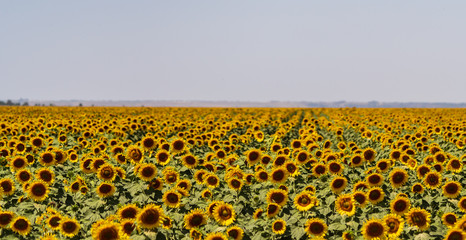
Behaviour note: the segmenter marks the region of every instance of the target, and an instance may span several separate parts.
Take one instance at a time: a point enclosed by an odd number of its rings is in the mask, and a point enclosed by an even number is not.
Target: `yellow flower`
[[[273,233],[283,235],[286,230],[286,222],[282,219],[276,219],[272,224],[272,229]]]

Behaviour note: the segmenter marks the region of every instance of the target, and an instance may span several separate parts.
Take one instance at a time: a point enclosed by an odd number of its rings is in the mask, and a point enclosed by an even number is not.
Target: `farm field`
[[[466,109],[355,109],[230,108],[18,107],[0,107],[0,239],[184,239],[222,240],[226,239],[466,239],[466,180],[463,166],[466,161]]]

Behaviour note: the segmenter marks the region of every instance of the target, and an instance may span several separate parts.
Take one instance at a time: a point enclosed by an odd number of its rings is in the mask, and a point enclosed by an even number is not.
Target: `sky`
[[[78,1],[0,1],[0,100],[26,98],[32,100],[142,100],[271,101],[318,101],[443,102],[460,103],[466,101],[466,0],[440,1],[436,0],[350,1],[278,1],[274,0],[204,1],[181,0],[173,1],[82,0]]]

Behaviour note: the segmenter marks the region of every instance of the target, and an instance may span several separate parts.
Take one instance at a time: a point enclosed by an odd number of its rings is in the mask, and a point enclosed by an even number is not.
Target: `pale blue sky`
[[[293,101],[344,101],[433,102],[466,102],[466,1],[397,1],[280,1],[268,0],[246,1],[129,1],[111,0],[45,1],[0,1],[0,100],[26,98],[33,100],[166,100]]]

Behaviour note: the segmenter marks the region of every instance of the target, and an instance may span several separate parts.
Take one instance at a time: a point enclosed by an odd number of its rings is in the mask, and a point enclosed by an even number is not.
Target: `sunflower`
[[[461,172],[463,168],[463,164],[459,159],[455,158],[449,160],[446,167],[448,171],[454,172],[457,173]]]
[[[259,219],[262,215],[263,214],[263,210],[260,208],[258,208],[258,210],[257,208],[253,214],[253,219],[255,220]]]
[[[445,236],[444,240],[465,240],[466,238],[466,232],[463,231],[459,229],[458,229],[453,228],[449,230]]]
[[[377,173],[373,173],[366,176],[366,181],[369,185],[371,187],[378,187],[382,185],[384,180],[384,178],[381,174]]]
[[[183,139],[178,138],[171,142],[170,148],[172,152],[176,154],[185,151],[187,147],[186,144]]]
[[[143,180],[145,181],[149,181],[149,182],[156,177],[157,171],[157,169],[155,165],[151,163],[144,163],[143,165],[142,163],[138,170],[138,177]]]
[[[273,163],[274,167],[278,167],[282,166],[289,160],[288,156],[283,154],[279,154],[275,159]]]
[[[2,211],[0,208],[0,227],[4,228],[10,224],[14,218],[15,216],[15,214],[13,212],[9,211]]]
[[[337,176],[335,177],[334,177],[330,184],[330,187],[333,192],[338,195],[339,194],[346,188],[348,182],[346,178],[344,177]]]
[[[205,225],[207,222],[207,217],[204,211],[200,209],[197,208],[192,210],[189,213],[184,216],[184,227],[189,230],[189,229],[194,228],[198,228],[202,225]]]
[[[191,154],[187,154],[182,157],[182,162],[184,166],[191,169],[197,166],[198,162],[197,158]]]
[[[177,208],[180,206],[181,200],[181,194],[179,193],[174,189],[170,190],[169,190],[164,193],[162,198],[165,205],[171,208]]]
[[[141,210],[139,212],[136,218],[137,218],[137,223],[139,227],[147,229],[152,229],[158,227],[162,222],[163,217],[164,219],[164,214],[162,208],[160,208],[160,206],[153,204],[148,204]]]
[[[243,181],[235,177],[228,179],[227,181],[229,188],[234,190],[236,191],[240,191],[243,185]]]
[[[369,190],[367,193],[368,201],[375,205],[376,204],[382,201],[383,201],[385,194],[383,190],[379,187],[374,187],[370,189]]]
[[[107,163],[105,163],[98,168],[97,173],[97,177],[102,180],[110,182],[113,182],[117,174],[113,166]]]
[[[23,184],[30,181],[32,179],[32,175],[30,171],[27,169],[21,169],[23,170],[19,170],[15,175],[15,177],[19,183]]]
[[[116,189],[114,185],[112,183],[102,182],[96,189],[96,191],[99,196],[99,197],[104,198],[112,196],[115,193]]]
[[[418,179],[423,179],[427,173],[431,170],[429,165],[425,164],[421,164],[423,165],[419,165],[416,170],[417,175]]]
[[[141,144],[145,150],[152,150],[157,147],[157,143],[154,137],[150,136],[146,136],[141,140]]]
[[[424,191],[424,187],[423,185],[419,183],[415,183],[412,187],[411,190],[413,193],[418,194],[422,194]]]
[[[444,152],[440,151],[436,153],[435,153],[433,157],[434,157],[435,162],[443,164],[446,161],[447,157]]]
[[[66,218],[65,218],[61,220],[60,223],[59,229],[62,235],[72,238],[73,237],[78,233],[80,229],[80,225],[79,222],[74,219]]]
[[[233,205],[231,205],[227,203],[221,202],[216,206],[215,207],[213,213],[214,219],[222,225],[229,226],[235,219],[236,214],[232,206]]]
[[[61,221],[63,217],[60,214],[56,213],[58,214],[54,214],[50,216],[49,216],[46,222],[48,227],[49,227],[53,230],[58,230],[60,226],[60,221]]]
[[[431,214],[425,210],[420,208],[411,208],[405,215],[405,216],[407,223],[411,226],[416,226],[419,230],[424,231],[428,229],[430,224],[431,218]]]
[[[204,183],[210,188],[215,188],[219,186],[220,181],[217,175],[213,174],[208,174],[205,178]]]
[[[111,239],[109,240],[125,239],[127,236],[125,232],[122,228],[122,225],[114,222],[108,221],[106,221],[100,225],[97,226],[91,230],[93,239],[98,240],[104,240]]]
[[[275,203],[281,206],[282,207],[287,203],[288,199],[288,192],[281,189],[271,189],[267,194],[266,199],[268,203]]]
[[[466,218],[464,215],[462,218],[458,220],[454,227],[455,228],[461,229],[464,232],[466,232]]]
[[[252,166],[259,162],[261,159],[261,151],[258,149],[251,149],[245,153],[246,157],[246,160],[249,166]]]
[[[170,218],[166,216],[162,219],[162,227],[165,229],[171,229],[172,225],[173,227],[173,223],[171,219],[172,218]]]
[[[269,203],[267,206],[267,217],[270,218],[274,217],[275,216],[280,212],[281,208],[281,206],[275,203]]]
[[[388,231],[388,228],[385,222],[385,221],[377,219],[374,219],[367,221],[363,226],[361,231],[364,238],[369,240],[372,239],[376,240],[381,239],[385,239],[385,237]]]
[[[448,198],[457,198],[460,193],[462,189],[462,187],[460,183],[456,181],[450,181],[446,183],[445,184],[442,188],[443,192],[443,195]]]
[[[206,236],[205,240],[228,240],[228,237],[226,236],[222,233],[216,232],[212,232],[214,233],[210,233]]]
[[[390,182],[393,188],[399,188],[405,184],[408,180],[409,176],[407,172],[403,169],[397,168],[391,171],[389,176]]]
[[[353,199],[354,199],[356,204],[361,208],[364,208],[367,204],[369,201],[368,202],[368,197],[366,193],[362,191],[358,190],[360,191],[355,191],[353,194]]]
[[[466,213],[466,196],[464,196],[459,200],[458,204],[459,210]]]
[[[296,157],[296,161],[301,165],[307,163],[307,162],[309,159],[309,153],[305,150],[301,150],[297,153]]]
[[[14,158],[10,161],[10,167],[13,172],[24,168],[27,167],[28,163],[27,159],[26,158],[21,156],[18,156]]]
[[[119,209],[117,212],[117,214],[120,220],[125,219],[135,219],[140,210],[136,205],[137,204],[127,204]]]
[[[133,146],[128,147],[126,153],[126,157],[131,160],[132,163],[134,164],[141,163],[144,159],[144,155],[143,150],[142,150],[137,146],[133,145]]]
[[[354,232],[349,231],[345,231],[344,233],[343,231],[342,238],[344,240],[354,240],[355,238],[354,234],[352,233]]]
[[[191,191],[190,190],[192,186],[191,182],[189,180],[185,179],[178,181],[178,183],[176,185],[177,188],[183,189],[187,191]]]
[[[279,167],[272,170],[272,171],[270,175],[270,180],[274,183],[278,184],[282,184],[285,183],[288,177],[288,171],[283,167]]]
[[[260,161],[262,165],[267,166],[272,160],[271,156],[266,154],[261,154],[261,159]]]
[[[201,240],[202,238],[202,234],[198,229],[194,228],[193,227],[190,231],[190,237],[194,240]]]
[[[309,237],[323,238],[323,237],[327,232],[328,227],[326,223],[322,220],[317,218],[310,218],[312,219],[308,219],[305,224],[305,231]]]
[[[312,196],[310,192],[306,191],[305,191],[295,196],[294,201],[294,206],[300,211],[306,211],[317,205],[318,205],[318,201],[316,197]]]
[[[272,224],[272,229],[273,233],[281,235],[286,231],[286,222],[282,219],[276,219]]]
[[[39,163],[46,167],[49,166],[54,165],[55,163],[55,157],[54,153],[53,153],[49,151],[46,151],[41,154],[39,159]]]
[[[38,180],[31,183],[27,191],[28,192],[28,196],[34,200],[35,201],[42,201],[46,199],[48,195],[49,191],[49,186],[44,182],[40,180]]]
[[[258,182],[264,182],[268,181],[269,177],[269,175],[266,170],[260,170],[255,172],[255,178],[256,178]]]
[[[353,186],[353,191],[357,191],[362,190],[360,191],[368,190],[370,187],[366,181],[360,181],[356,182]]]
[[[164,176],[164,182],[168,183],[169,184],[173,184],[177,182],[178,182],[179,178],[179,173],[177,171],[170,169],[165,168],[163,172]]]
[[[24,236],[28,235],[31,230],[31,225],[30,221],[26,218],[21,216],[19,216],[12,220],[12,221],[10,226],[11,230],[23,236]]]
[[[362,154],[365,161],[370,162],[375,160],[376,154],[377,154],[375,150],[371,148],[368,148],[364,149]]]
[[[50,233],[47,233],[43,236],[40,238],[38,239],[41,240],[58,240],[55,235],[49,232]]]
[[[284,165],[285,169],[288,171],[289,175],[294,177],[295,176],[299,175],[299,171],[298,167],[294,161],[287,161]]]
[[[355,154],[355,155],[351,157],[350,162],[351,163],[350,166],[353,167],[358,167],[364,164],[365,160],[361,154]]]
[[[411,206],[411,204],[409,199],[404,197],[398,197],[391,201],[390,206],[391,212],[399,215],[403,215],[408,212]]]
[[[378,171],[382,173],[383,173],[389,170],[391,166],[391,165],[390,161],[386,159],[381,159],[383,160],[379,160],[376,165]]]
[[[440,173],[436,172],[430,172],[426,174],[423,180],[424,185],[428,188],[433,189],[434,189],[440,186],[442,181],[442,178]]]
[[[227,229],[227,233],[228,237],[233,238],[235,240],[239,240],[243,239],[244,232],[240,227],[236,226],[233,226]]]
[[[339,195],[335,202],[335,208],[337,212],[341,215],[345,215],[350,216],[354,215],[356,209],[354,205],[354,199],[352,195],[353,194],[341,194],[343,195]]]
[[[319,177],[325,174],[326,174],[327,170],[327,165],[321,163],[317,163],[317,165],[316,163],[312,169],[312,175],[316,177]]]
[[[33,147],[38,148],[42,148],[40,147],[44,146],[44,142],[43,138],[39,137],[35,137],[31,139],[30,142]]]
[[[454,227],[458,220],[458,218],[455,213],[450,212],[448,213],[444,213],[442,216],[442,220],[443,224],[449,228],[450,228]]]
[[[82,172],[86,173],[86,174],[94,172],[93,171],[91,165],[94,160],[95,159],[90,158],[86,158],[81,161],[80,162],[80,167],[82,171]]]
[[[201,196],[206,199],[210,199],[212,196],[212,192],[208,189],[206,189],[201,192]]]
[[[329,173],[337,175],[340,175],[343,171],[344,167],[339,162],[335,161],[331,161],[327,163]]]
[[[132,234],[132,233],[136,228],[135,219],[124,219],[126,220],[121,220],[120,223],[122,230],[128,236]]]
[[[399,236],[403,230],[404,225],[404,221],[402,217],[396,214],[389,214],[384,217],[384,219],[385,223],[388,228],[388,232],[387,233],[390,239],[391,239],[395,238]]]

